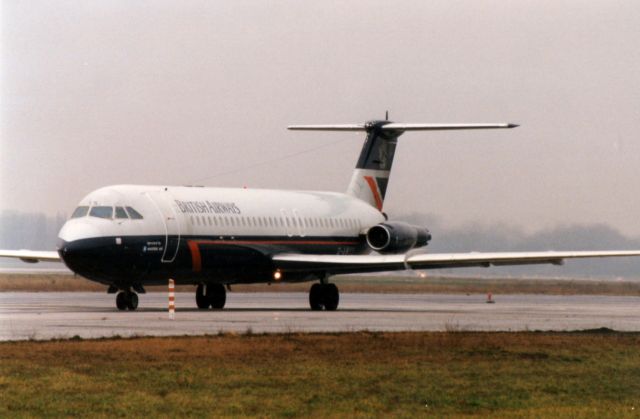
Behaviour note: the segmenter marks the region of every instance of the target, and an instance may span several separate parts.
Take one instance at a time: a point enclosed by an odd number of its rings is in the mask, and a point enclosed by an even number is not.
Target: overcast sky
[[[605,223],[636,237],[640,234],[640,4],[636,1],[291,1],[9,1],[2,1],[0,185],[0,209],[69,214],[83,196],[100,186],[123,183],[335,190],[345,190],[364,138],[359,134],[287,132],[286,125],[294,123],[357,123],[382,116],[388,108],[391,119],[401,122],[520,122],[518,129],[480,132],[406,133],[401,138],[384,208],[390,215],[414,212],[433,214],[450,226],[503,223],[532,231],[563,225]]]

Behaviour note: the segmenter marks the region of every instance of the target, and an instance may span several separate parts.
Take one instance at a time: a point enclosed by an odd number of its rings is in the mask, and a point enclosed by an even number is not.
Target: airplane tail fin
[[[361,124],[323,125],[292,125],[287,128],[291,130],[336,131],[366,131],[366,139],[346,193],[362,200],[382,211],[384,201],[398,137],[406,131],[432,130],[453,130],[507,128],[513,128],[519,125],[506,123],[488,124],[432,124],[394,123],[387,120],[376,120]]]

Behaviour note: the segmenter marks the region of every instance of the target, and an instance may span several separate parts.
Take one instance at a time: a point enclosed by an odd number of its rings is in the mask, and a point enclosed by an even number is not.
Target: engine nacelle
[[[368,231],[366,235],[366,239],[369,246],[374,250],[380,253],[403,253],[414,248],[426,246],[431,238],[431,234],[426,228],[412,225],[402,222],[385,222],[372,227]]]

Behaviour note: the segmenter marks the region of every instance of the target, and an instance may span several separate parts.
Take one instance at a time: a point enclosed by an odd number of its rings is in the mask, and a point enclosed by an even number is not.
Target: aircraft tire
[[[314,283],[311,287],[309,294],[309,302],[311,310],[318,311],[323,309],[323,288],[322,284]]]
[[[207,297],[213,309],[223,309],[225,305],[226,301],[226,290],[222,284],[212,284],[207,286]]]
[[[127,307],[129,310],[134,311],[137,309],[139,301],[138,295],[134,292],[130,292],[132,291],[126,293],[127,297],[126,299]]]
[[[205,296],[204,291],[204,285],[200,283],[197,287],[195,296],[197,307],[204,310],[209,308],[211,305],[211,303],[207,296]]]
[[[339,291],[336,285],[332,283],[324,284],[322,293],[325,310],[330,311],[335,311],[339,304]]]
[[[127,298],[125,292],[122,292],[122,291],[117,294],[116,299],[116,306],[118,310],[123,311],[127,309]]]

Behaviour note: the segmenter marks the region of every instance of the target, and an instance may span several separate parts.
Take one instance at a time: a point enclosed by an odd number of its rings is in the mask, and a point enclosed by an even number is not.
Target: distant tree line
[[[25,213],[14,211],[2,211],[0,214],[0,248],[7,249],[56,250],[56,245],[58,232],[66,220],[67,217],[63,214],[58,214],[54,216],[49,216],[42,213]]]
[[[411,213],[392,217],[429,228],[433,237],[426,250],[434,253],[457,252],[527,251],[566,250],[633,250],[640,249],[640,238],[629,238],[615,229],[605,224],[562,226],[529,234],[513,226],[498,224],[492,225],[472,224],[457,228],[446,227],[436,216],[416,213]],[[493,267],[489,268],[474,268],[438,271],[442,273],[467,274],[493,276],[504,276],[577,277],[640,278],[640,257],[625,258],[591,259],[566,261],[565,266],[541,265]]]

